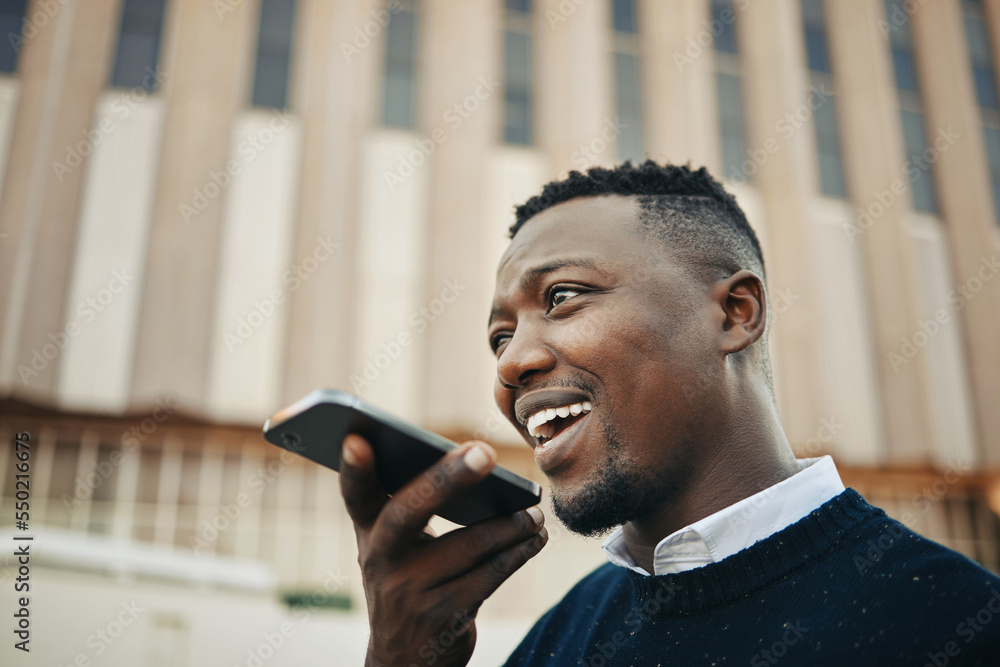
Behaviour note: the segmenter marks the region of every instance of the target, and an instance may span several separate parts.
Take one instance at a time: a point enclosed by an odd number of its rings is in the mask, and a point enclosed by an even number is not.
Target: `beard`
[[[644,518],[672,498],[679,498],[683,486],[677,479],[691,479],[683,471],[687,468],[679,461],[690,448],[688,439],[681,443],[676,455],[663,457],[666,465],[657,470],[641,466],[629,458],[613,428],[606,424],[603,429],[606,443],[606,459],[585,483],[583,489],[572,495],[552,491],[552,506],[557,517],[569,530],[586,537],[599,537],[630,521]]]

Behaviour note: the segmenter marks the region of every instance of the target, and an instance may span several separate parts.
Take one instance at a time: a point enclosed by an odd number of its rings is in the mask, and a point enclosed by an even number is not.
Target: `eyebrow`
[[[526,270],[520,277],[518,284],[519,291],[525,291],[533,284],[547,274],[566,267],[580,267],[590,269],[607,277],[608,272],[601,268],[597,262],[590,258],[584,257],[568,258],[556,260]],[[487,325],[490,326],[495,318],[505,310],[500,306],[492,308]]]

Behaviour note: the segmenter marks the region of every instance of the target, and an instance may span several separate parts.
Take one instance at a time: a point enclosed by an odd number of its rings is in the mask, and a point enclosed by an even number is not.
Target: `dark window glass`
[[[292,42],[294,30],[295,0],[262,0],[261,4],[255,73],[252,97],[252,105],[282,109],[287,107],[288,88],[292,50]]]
[[[911,52],[893,50],[892,55],[896,85],[898,89],[908,91],[919,92],[919,87],[915,62]]]
[[[504,96],[504,140],[509,143],[525,145],[530,145],[534,142],[533,123],[532,36],[521,32],[507,30],[504,34],[505,89]]]
[[[910,25],[908,21],[896,18],[891,18],[888,22],[888,35],[895,79],[897,89],[905,91],[919,92],[919,83],[913,49]],[[887,17],[908,17],[909,16],[902,4],[901,0],[886,0],[884,4]]]
[[[819,169],[821,193],[834,197],[847,197],[846,189],[835,100],[831,99],[816,109],[814,119]]]
[[[810,70],[829,73],[831,70],[822,0],[802,0],[802,10],[808,66]]]
[[[912,50],[909,20],[909,13],[905,6],[905,0],[884,0],[884,7],[886,22],[884,26],[880,24],[880,28],[887,29],[887,34],[891,45]]]
[[[723,163],[723,172],[727,177],[740,181],[747,180],[748,176],[741,173],[741,165],[745,158],[747,144],[744,129],[743,99],[740,77],[718,72],[716,76]]]
[[[984,143],[988,161],[991,187],[995,210],[999,219],[1000,217],[1000,128],[987,126],[983,126],[983,131]]]
[[[907,156],[908,177],[912,196],[913,207],[917,210],[932,213],[937,213],[937,204],[932,172],[930,163],[923,157],[923,153],[928,147],[923,114],[915,111],[901,110],[901,119]]]
[[[150,91],[155,90],[158,82],[157,69],[166,0],[125,0],[122,13],[122,19],[111,84],[118,87],[138,87]]]
[[[640,65],[639,57],[624,53],[614,53],[616,107],[622,132],[619,137],[619,155],[621,159],[641,160],[644,155],[642,124]]]
[[[613,27],[616,32],[637,33],[637,28],[635,0],[613,0],[612,4],[613,20]]]
[[[846,190],[838,122],[835,99],[828,99],[816,108],[813,120],[815,134],[820,191],[825,195],[835,197],[846,197]],[[823,0],[801,0],[804,36],[811,82],[815,88],[832,87],[832,69],[830,60]]]
[[[993,72],[990,70],[977,68],[973,70],[973,77],[978,105],[985,108],[994,109],[1000,108],[998,101]]]
[[[713,26],[718,25],[719,31],[714,40],[714,46],[716,50],[734,54],[738,53],[738,45],[735,24],[735,13],[733,7],[732,0],[712,0],[711,7]]]
[[[531,0],[505,0],[505,7],[509,10],[527,13],[532,12],[532,4]]]
[[[740,170],[746,157],[747,145],[738,43],[736,29],[736,16],[732,0],[711,0],[712,29],[715,34],[714,42],[716,67],[716,91],[723,173],[723,177],[743,182],[752,179],[752,174],[745,174]]]
[[[905,154],[906,177],[909,183],[912,206],[915,210],[931,213],[938,213],[933,168],[922,156],[928,146],[927,131],[920,93],[919,79],[913,47],[910,23],[901,17],[909,17],[902,0],[885,0],[884,6],[890,29],[888,34],[895,79],[900,107],[900,114]]]
[[[384,125],[413,129],[416,125],[416,55],[417,15],[412,11],[404,10],[392,14],[386,32],[386,65],[383,96],[382,121]]]
[[[1000,224],[1000,112],[1000,96],[997,91],[996,74],[993,59],[993,52],[988,24],[984,19],[984,9],[981,2],[967,0],[963,3],[965,32],[975,94],[982,124],[983,141],[988,164],[989,177],[994,205],[996,221]]]
[[[966,16],[965,23],[967,40],[972,66],[973,78],[978,106],[991,109],[999,109],[992,55],[986,23],[980,18]]]
[[[27,0],[0,0],[0,72],[14,73],[17,68],[18,57],[23,40],[22,31],[23,21],[27,5]]]

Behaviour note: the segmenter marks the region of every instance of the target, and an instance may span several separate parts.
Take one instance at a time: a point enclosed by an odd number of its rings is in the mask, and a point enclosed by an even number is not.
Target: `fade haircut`
[[[758,238],[734,198],[703,167],[694,172],[687,166],[661,165],[648,160],[637,167],[628,161],[612,169],[593,167],[584,174],[573,170],[564,180],[547,183],[541,193],[516,208],[516,220],[509,230],[511,240],[527,221],[548,208],[575,198],[606,195],[635,196],[639,205],[639,219],[643,230],[662,242],[697,276],[704,280],[712,281],[746,268],[766,280],[763,256]]]
[[[511,240],[526,222],[546,209],[575,198],[608,195],[636,196],[641,231],[660,241],[681,263],[693,277],[709,284],[745,268],[759,276],[767,287],[763,255],[758,238],[732,195],[702,167],[694,172],[687,166],[661,165],[648,160],[635,167],[629,160],[613,169],[593,167],[584,174],[573,170],[564,180],[549,182],[540,193],[515,209],[516,220],[509,230]],[[773,398],[773,383],[767,348],[767,333],[772,313],[768,307],[765,334],[746,351],[759,347],[763,373]]]

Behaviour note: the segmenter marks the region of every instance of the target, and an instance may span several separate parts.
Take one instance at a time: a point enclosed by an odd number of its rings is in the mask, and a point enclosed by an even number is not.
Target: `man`
[[[773,664],[786,656],[789,665],[1000,665],[1000,579],[960,555],[911,532],[842,484],[830,457],[796,461],[778,419],[765,340],[769,316],[761,246],[734,199],[704,171],[649,163],[572,174],[518,208],[510,245],[500,261],[487,338],[497,357],[496,403],[527,441],[549,481],[554,512],[569,529],[588,536],[614,531],[603,547],[610,561],[583,579],[535,625],[507,663],[513,665],[646,665]],[[357,534],[372,633],[368,653],[369,665],[465,665],[475,645],[475,614],[484,599],[545,544],[546,533],[537,507],[435,537],[424,530],[435,509],[488,474],[496,455],[485,443],[468,443],[390,499],[377,486],[370,447],[353,435],[343,443],[342,491]]]

